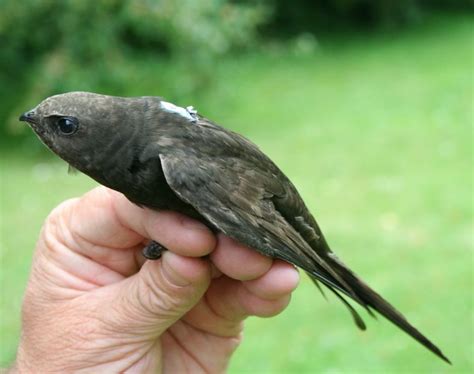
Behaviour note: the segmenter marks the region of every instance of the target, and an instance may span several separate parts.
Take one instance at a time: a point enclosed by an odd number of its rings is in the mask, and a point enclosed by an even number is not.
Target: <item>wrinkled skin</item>
[[[223,372],[228,365],[230,357],[241,341],[244,318],[251,315],[270,316],[280,313],[287,305],[299,278],[293,266],[261,255],[222,235],[215,236],[201,223],[174,212],[142,209],[131,203],[121,194],[100,186],[79,199],[66,201],[53,211],[46,221],[37,244],[31,274],[24,301],[22,334],[14,371],[27,372],[76,371],[99,372],[212,372]],[[168,248],[160,261],[145,261],[140,252],[149,239],[157,240]]]

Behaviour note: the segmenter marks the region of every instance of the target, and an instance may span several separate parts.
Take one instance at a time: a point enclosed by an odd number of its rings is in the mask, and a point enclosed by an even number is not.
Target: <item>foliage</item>
[[[327,33],[342,30],[350,30],[355,28],[372,29],[376,30],[381,27],[386,28],[393,28],[419,21],[432,9],[441,9],[448,10],[453,9],[472,10],[474,4],[473,0],[340,0],[295,0],[291,1],[281,0],[267,0],[268,4],[272,4],[273,16],[270,20],[267,29],[271,33],[283,36],[292,35],[303,32]]]

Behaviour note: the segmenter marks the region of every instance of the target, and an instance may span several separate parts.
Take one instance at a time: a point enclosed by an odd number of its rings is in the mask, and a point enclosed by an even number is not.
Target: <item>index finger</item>
[[[168,249],[180,255],[194,257],[203,256],[211,252],[215,248],[216,239],[210,230],[203,224],[176,212],[168,211],[156,211],[139,207],[128,200],[123,194],[104,187],[98,187],[82,197],[75,205],[74,214],[74,220],[78,223],[71,226],[77,230],[79,235],[90,243],[102,246],[118,248],[129,248],[142,242],[145,238],[154,240],[161,244]]]

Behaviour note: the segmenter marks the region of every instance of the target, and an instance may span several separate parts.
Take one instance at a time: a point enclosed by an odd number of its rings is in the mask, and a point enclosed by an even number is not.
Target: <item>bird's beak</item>
[[[20,115],[19,120],[20,121],[29,122],[27,123],[32,123],[36,122],[36,118],[37,119],[35,110],[30,110]]]

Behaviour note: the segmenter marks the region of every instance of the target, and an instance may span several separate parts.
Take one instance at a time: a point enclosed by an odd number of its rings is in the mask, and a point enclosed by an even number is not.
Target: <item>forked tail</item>
[[[338,290],[355,300],[367,309],[372,308],[396,325],[424,346],[446,362],[451,364],[451,361],[441,352],[442,351],[412,325],[406,319],[403,315],[399,312],[388,302],[381,297],[378,293],[373,290],[355,274],[342,263],[332,252],[324,256],[324,259],[341,278],[350,286],[351,290],[344,290],[344,287],[338,288]],[[360,326],[359,318],[355,317],[356,323]],[[358,299],[355,299],[350,293],[355,293]],[[333,287],[329,286],[333,291],[337,292]],[[351,312],[354,317],[354,311],[352,308]],[[312,280],[322,280],[320,278]],[[343,296],[337,295],[341,298]]]

